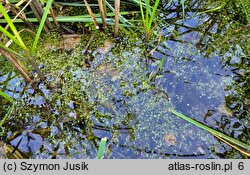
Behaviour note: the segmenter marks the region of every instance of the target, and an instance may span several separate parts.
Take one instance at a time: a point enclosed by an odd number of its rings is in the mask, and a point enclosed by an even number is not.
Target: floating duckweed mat
[[[27,153],[29,146],[35,154],[31,154],[31,157],[41,158],[49,158],[56,146],[59,151],[57,157],[94,158],[97,153],[97,143],[100,138],[107,137],[108,148],[106,157],[113,158],[153,158],[177,156],[192,156],[196,155],[205,156],[199,152],[198,147],[202,147],[207,148],[206,157],[215,157],[208,148],[214,145],[219,146],[219,143],[209,134],[204,131],[194,127],[190,124],[186,123],[169,113],[167,109],[173,106],[171,102],[161,94],[154,91],[148,77],[148,71],[142,58],[143,50],[138,48],[129,48],[118,54],[113,54],[110,52],[103,54],[96,53],[95,58],[91,63],[91,68],[87,69],[83,69],[77,66],[80,58],[68,55],[62,54],[62,58],[56,58],[59,60],[65,59],[64,66],[59,70],[55,70],[51,69],[51,73],[47,78],[48,82],[39,84],[39,93],[35,93],[30,86],[25,94],[20,97],[17,107],[20,118],[25,117],[27,121],[23,121],[27,128],[22,129],[21,135],[12,140],[11,144],[16,145],[21,138],[23,139],[18,148]],[[15,79],[16,84],[10,84],[14,90],[16,85],[20,86],[19,80]],[[43,65],[47,69],[55,65]],[[32,141],[27,140],[28,135],[33,137]],[[172,142],[166,138],[172,135]],[[49,87],[52,81],[54,84],[53,88]],[[32,127],[28,125],[32,122]],[[39,148],[43,145],[43,149]]]
[[[7,80],[6,93],[17,100],[15,117],[8,121],[12,127],[8,138],[15,138],[10,141],[12,146],[16,146],[22,138],[19,148],[23,153],[31,151],[29,156],[33,158],[96,158],[98,145],[101,138],[107,137],[107,147],[105,158],[167,158],[190,157],[217,158],[216,153],[224,152],[228,147],[216,140],[211,134],[184,121],[171,114],[168,109],[173,107],[182,111],[188,108],[190,113],[198,112],[194,116],[201,116],[202,112],[207,109],[199,107],[206,99],[210,105],[212,101],[223,98],[224,94],[218,92],[232,82],[230,77],[215,77],[214,73],[221,67],[208,67],[211,60],[194,62],[205,58],[198,54],[193,55],[193,63],[181,58],[197,51],[189,45],[174,45],[178,48],[170,48],[174,51],[178,49],[180,53],[170,53],[175,57],[180,57],[180,60],[166,57],[161,70],[156,77],[156,81],[152,82],[148,77],[161,62],[161,58],[147,67],[143,44],[139,42],[135,44],[125,40],[123,44],[117,43],[105,53],[99,52],[102,45],[90,48],[87,54],[83,54],[81,43],[73,52],[60,52],[60,48],[52,50],[48,55],[45,47],[38,55],[41,65],[47,76],[47,80],[39,84],[38,88],[34,89],[30,86],[26,87],[25,93],[20,93],[25,87],[23,80],[11,75]],[[159,74],[170,69],[170,73]],[[89,67],[85,65],[87,59]],[[17,122],[22,124],[16,127]],[[191,108],[182,104],[193,106]],[[215,59],[215,64],[220,59]],[[204,120],[200,118],[196,120]]]

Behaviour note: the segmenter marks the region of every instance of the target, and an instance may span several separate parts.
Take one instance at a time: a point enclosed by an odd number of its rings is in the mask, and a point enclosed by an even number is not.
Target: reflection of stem
[[[94,33],[90,38],[88,42],[84,48],[83,53],[84,54],[88,49],[95,36]]]
[[[204,32],[199,32],[202,33],[200,40],[196,45],[197,46],[199,46],[203,40],[207,35],[207,34],[212,27],[216,22],[216,20],[212,20],[215,16],[217,14],[213,14],[210,19],[212,19],[208,21],[208,24]]]
[[[133,145],[130,146],[126,144],[120,144],[115,141],[110,142],[120,147],[125,148],[131,149],[138,152],[142,153],[153,154],[161,156],[170,157],[170,156],[183,157],[191,157],[204,156],[204,154],[186,154],[180,153],[182,154],[170,153],[162,153],[156,150],[148,148],[138,148]]]
[[[212,12],[222,9],[226,4],[227,3],[223,3],[223,4],[219,6],[212,9],[209,9],[198,13],[197,15],[199,15]]]
[[[118,126],[114,126],[111,128],[112,127],[103,126],[95,124],[93,127],[95,129],[102,130],[103,131],[107,131],[111,132],[115,130],[120,132],[127,133],[128,133],[128,130],[133,130],[133,128],[131,127],[125,127],[127,128],[123,127],[125,128]]]

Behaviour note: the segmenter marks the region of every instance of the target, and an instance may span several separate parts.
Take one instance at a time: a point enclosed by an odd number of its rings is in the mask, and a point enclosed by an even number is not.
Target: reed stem
[[[105,13],[103,5],[103,0],[98,0],[99,7],[101,15],[103,28],[106,28],[107,27]]]
[[[115,23],[114,36],[117,37],[118,35],[119,22],[120,8],[120,0],[115,0]]]
[[[55,26],[58,26],[58,22],[57,22],[55,14],[53,9],[51,5],[50,10],[51,16],[53,20]]]
[[[86,0],[84,0],[84,2],[91,17],[93,21],[94,25],[96,29],[99,29],[99,27],[93,12],[92,12],[91,8]]]

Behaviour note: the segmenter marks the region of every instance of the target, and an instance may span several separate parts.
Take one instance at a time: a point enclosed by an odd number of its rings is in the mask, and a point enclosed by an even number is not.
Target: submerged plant
[[[0,91],[0,96],[1,96],[7,100],[12,104],[11,106],[7,112],[4,117],[1,121],[0,124],[0,126],[1,128],[7,118],[10,114],[14,108],[14,100],[6,94],[4,92]]]

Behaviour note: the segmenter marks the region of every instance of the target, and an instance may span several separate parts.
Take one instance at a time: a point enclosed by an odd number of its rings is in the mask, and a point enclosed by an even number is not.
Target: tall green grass
[[[148,42],[151,35],[152,29],[152,24],[155,17],[156,11],[158,7],[160,0],[155,0],[154,7],[153,5],[152,10],[151,12],[150,0],[144,0],[145,7],[145,11],[144,13],[143,6],[143,2],[140,0],[140,7],[141,15],[143,23],[146,36],[146,41]]]
[[[24,43],[17,30],[15,26],[4,8],[1,2],[0,3],[0,9],[7,23],[10,27],[14,35],[13,35],[6,30],[2,27],[0,25],[0,31],[2,32],[8,37],[12,40],[19,46],[26,51],[28,51],[28,49]],[[39,25],[35,38],[32,46],[31,53],[34,54],[38,41],[45,23],[45,21],[49,12],[51,5],[53,1],[54,0],[48,0],[45,9],[44,13],[42,17],[42,19]]]
[[[31,51],[32,54],[34,54],[36,49],[36,47],[38,43],[39,38],[41,34],[43,28],[48,14],[52,3],[54,1],[52,0],[48,0],[45,8],[44,13],[43,15],[37,31],[33,44]]]
[[[19,34],[19,33],[16,28],[8,14],[2,4],[2,2],[0,2],[0,10],[3,15],[13,34],[12,34],[8,31],[2,27],[0,25],[0,31],[4,34],[16,44],[24,50],[24,55],[21,57],[23,58],[27,59],[26,60],[36,71],[41,80],[44,80],[44,77],[41,72],[33,58],[31,53],[27,46],[24,43],[24,42]],[[0,47],[11,54],[16,53],[16,52],[10,49],[9,49],[2,44],[0,42]],[[38,32],[35,38],[35,42],[40,35],[40,33]],[[33,47],[31,48],[35,48],[37,43],[34,42]],[[25,65],[20,61],[22,60],[16,60],[23,65]],[[16,54],[17,56],[20,54]],[[52,0],[48,0],[51,1],[52,3]],[[42,25],[41,25],[42,27],[44,26]],[[16,63],[11,63],[14,64]],[[21,69],[23,69],[22,67]],[[24,69],[26,69],[25,67]],[[44,15],[45,17],[45,14]],[[40,29],[40,26],[39,27]]]
[[[14,35],[13,35],[6,30],[1,26],[0,27],[0,31],[5,34],[5,35],[11,39],[19,46],[23,49],[25,50],[29,50],[28,49],[25,45],[18,32],[12,21],[6,11],[2,4],[2,2],[0,2],[0,9],[4,17],[11,29]]]

